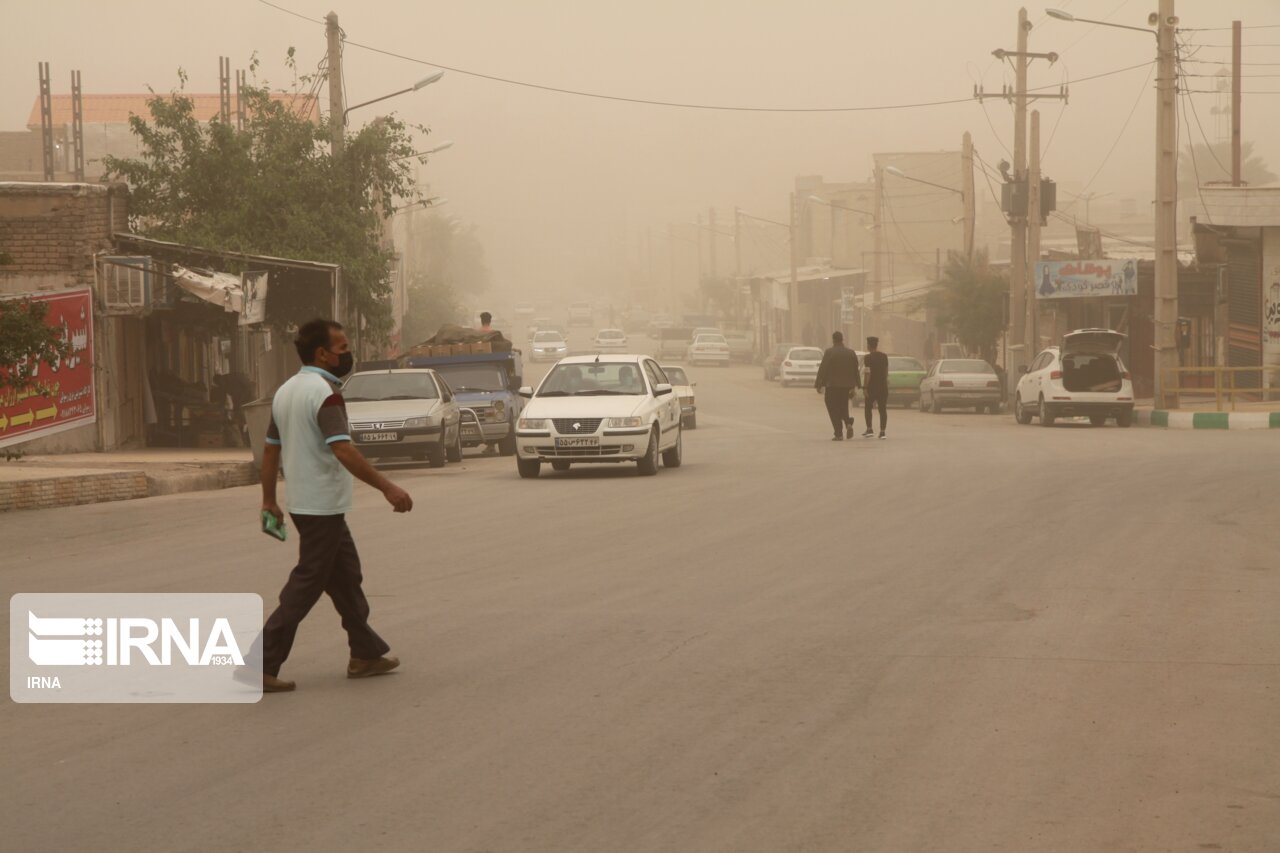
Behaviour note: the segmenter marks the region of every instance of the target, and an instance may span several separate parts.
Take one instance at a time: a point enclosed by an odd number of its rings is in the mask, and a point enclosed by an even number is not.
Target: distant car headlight
[[[540,430],[547,429],[547,420],[539,418],[521,418],[518,422],[518,428],[524,430]]]
[[[642,417],[616,417],[614,418],[608,418],[606,424],[607,428],[630,428],[639,427],[643,425]]]
[[[406,420],[404,426],[410,429],[419,428],[423,428],[431,426],[433,421],[432,417],[428,416],[426,417],[420,417],[410,418]]]

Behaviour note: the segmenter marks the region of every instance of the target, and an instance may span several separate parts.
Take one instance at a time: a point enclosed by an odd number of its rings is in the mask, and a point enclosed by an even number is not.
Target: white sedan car
[[[624,331],[620,329],[601,329],[596,335],[593,341],[593,345],[596,350],[602,352],[624,352],[628,345],[628,339]]]
[[[679,467],[682,460],[681,403],[666,375],[652,358],[642,355],[565,357],[548,372],[536,392],[527,387],[520,389],[520,395],[529,399],[517,423],[517,467],[521,478],[537,478],[543,462],[549,462],[554,470],[567,471],[571,464],[635,462],[640,475],[656,475],[660,462],[667,468]]]
[[[1058,417],[1087,416],[1093,426],[1102,426],[1108,418],[1114,417],[1119,428],[1132,425],[1134,397],[1130,374],[1119,356],[1126,337],[1121,333],[1106,329],[1091,328],[1078,330],[1065,334],[1061,347],[1049,347],[1024,368],[1016,389],[1014,412],[1018,423],[1026,425],[1038,416],[1041,426],[1052,426]]]
[[[569,354],[567,342],[562,334],[556,331],[536,331],[533,336],[531,344],[532,348],[531,360],[535,362],[555,361]]]
[[[697,409],[694,389],[697,385],[688,376],[684,368],[676,365],[661,365],[661,369],[673,386],[674,392],[680,401],[682,414],[682,428],[690,430],[697,428]]]
[[[816,380],[819,366],[823,356],[823,351],[815,347],[796,346],[787,351],[778,369],[778,376],[781,386],[785,388],[794,383],[807,383],[811,385]]]
[[[727,366],[730,361],[730,351],[728,343],[724,336],[718,333],[702,333],[693,338],[686,351],[686,362],[693,366],[699,363],[713,363]]]
[[[933,363],[919,386],[919,410],[940,414],[945,407],[958,408],[973,408],[980,413],[984,411],[994,414],[998,412],[1002,397],[998,375],[989,363],[981,359],[955,358],[944,358]]]

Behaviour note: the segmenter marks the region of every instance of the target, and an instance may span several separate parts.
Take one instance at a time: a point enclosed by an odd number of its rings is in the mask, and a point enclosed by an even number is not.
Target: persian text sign
[[[1137,295],[1137,268],[1135,260],[1075,260],[1061,261],[1037,262],[1035,266],[1036,294],[1038,299],[1050,299],[1080,297],[1108,297]]]
[[[94,384],[92,304],[91,290],[85,289],[31,295],[29,300],[47,305],[46,323],[60,332],[71,347],[67,357],[52,363],[42,362],[37,365],[34,380],[44,388],[0,389],[0,447],[95,422],[97,412]]]

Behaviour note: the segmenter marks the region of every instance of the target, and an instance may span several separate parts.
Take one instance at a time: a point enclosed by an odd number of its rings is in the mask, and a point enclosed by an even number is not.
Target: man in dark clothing
[[[867,337],[868,352],[864,360],[864,369],[866,374],[864,395],[865,401],[865,418],[866,430],[862,437],[871,437],[875,434],[872,429],[872,416],[873,406],[878,406],[880,426],[879,438],[884,440],[887,418],[888,382],[888,357],[878,350],[878,337]]]
[[[834,432],[832,440],[839,441],[852,436],[853,423],[849,408],[850,398],[859,384],[859,365],[856,353],[844,346],[842,333],[837,331],[832,334],[833,345],[825,351],[815,381],[815,388],[820,393],[825,393],[825,402]]]

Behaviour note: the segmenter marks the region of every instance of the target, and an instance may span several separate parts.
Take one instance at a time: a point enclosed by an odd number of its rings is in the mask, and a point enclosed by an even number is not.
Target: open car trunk
[[[1122,388],[1122,373],[1120,365],[1116,357],[1109,354],[1079,352],[1064,354],[1061,358],[1063,370],[1063,383],[1065,390],[1073,392],[1119,392]]]

